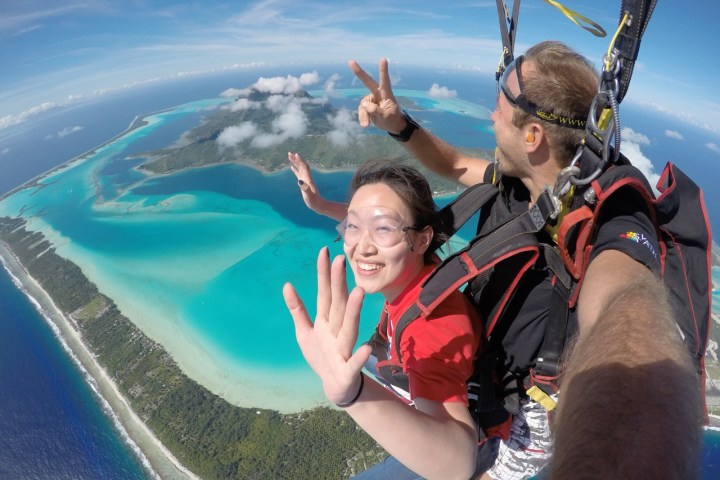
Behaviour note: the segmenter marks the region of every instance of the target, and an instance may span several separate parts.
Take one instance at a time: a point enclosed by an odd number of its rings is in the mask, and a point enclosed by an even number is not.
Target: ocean
[[[299,354],[279,292],[283,281],[293,281],[310,306],[314,289],[307,282],[318,246],[331,245],[335,254],[341,251],[333,242],[332,223],[310,214],[298,199],[292,175],[286,171],[266,177],[249,168],[233,165],[159,178],[140,184],[128,154],[169,144],[194,123],[220,92],[230,87],[245,87],[259,76],[297,74],[309,69],[290,71],[286,69],[199,78],[128,92],[60,112],[0,134],[7,173],[1,180],[0,191],[5,191],[98,145],[124,130],[135,116],[196,101],[183,111],[159,116],[169,123],[100,152],[109,161],[85,162],[53,174],[64,181],[23,200],[33,208],[41,208],[42,202],[54,205],[45,215],[41,227],[59,245],[58,250],[80,264],[130,316],[146,318],[142,329],[172,344],[179,338],[198,338],[201,343],[175,344],[178,351],[189,348],[191,352],[209,348],[216,353],[215,367],[233,366],[229,374],[245,375],[250,384],[291,370],[302,388],[313,381]],[[12,321],[2,316],[2,416],[5,434],[0,470],[10,465],[9,478],[143,478],[147,472],[77,368],[27,298],[9,284],[0,291],[3,314],[11,312]],[[708,182],[717,164],[701,148],[705,133],[683,131],[686,139],[693,139],[694,149],[664,134],[667,128],[677,131],[685,125],[667,123],[631,107],[627,125],[649,138],[639,143],[645,155],[664,163],[665,156],[690,160],[678,163],[697,179]],[[401,78],[415,78],[416,84],[399,86],[426,89],[434,82],[456,89],[459,97],[471,102],[492,106],[495,88],[490,81],[480,89],[474,75],[408,71]],[[452,143],[492,149],[492,132],[483,121],[473,126],[457,117],[428,112],[426,120],[438,134]],[[317,174],[320,190],[340,200],[349,177],[349,173]],[[720,470],[720,434],[708,432],[704,464]],[[23,420],[12,408],[36,403],[38,410],[58,415],[54,421]],[[41,353],[34,375],[26,375],[28,360],[13,352]],[[263,284],[268,299],[243,298],[235,293],[255,291]],[[159,325],[151,318],[170,313],[175,322],[171,328]],[[88,193],[91,182],[106,201],[96,204]],[[706,189],[707,205],[718,205],[717,193],[710,187]],[[376,312],[363,319],[366,337],[373,326]],[[73,126],[82,127],[73,135],[61,138],[56,133]],[[66,393],[67,385],[85,386],[85,394]],[[114,147],[122,150],[123,160],[109,162]],[[142,294],[127,288],[134,281],[144,282]],[[32,329],[45,333],[45,343],[30,337]],[[39,449],[49,458],[35,469]],[[379,309],[379,300],[370,301],[366,312]],[[718,211],[710,211],[715,232]],[[194,267],[192,278],[184,274],[190,264]],[[280,329],[291,335],[267,335]],[[183,251],[183,262],[175,261],[179,251]],[[0,281],[11,281],[3,270]],[[108,470],[93,472],[97,464]],[[53,344],[59,357],[50,356]],[[96,181],[112,177],[112,182]]]

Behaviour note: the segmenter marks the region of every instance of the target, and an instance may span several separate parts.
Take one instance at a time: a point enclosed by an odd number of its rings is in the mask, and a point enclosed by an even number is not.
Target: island
[[[29,294],[39,302],[47,319],[56,325],[80,362],[94,379],[103,397],[109,402],[129,434],[161,478],[244,479],[347,479],[382,459],[387,453],[343,412],[326,405],[287,414],[261,407],[241,407],[230,403],[185,375],[170,355],[123,314],[114,301],[97,287],[77,265],[57,254],[51,239],[29,229],[22,210],[18,217],[0,217],[0,254],[6,267]],[[428,177],[436,195],[458,193],[458,187],[421,167],[398,143],[380,131],[363,135],[346,144],[334,142],[329,134],[334,129],[329,119],[339,113],[330,103],[317,101],[304,90],[292,94],[302,100],[302,111],[308,121],[305,133],[264,148],[247,139],[226,146],[217,141],[228,128],[248,122],[269,127],[275,118],[268,107],[234,109],[229,106],[213,110],[171,146],[134,153],[131,158],[139,161],[137,171],[150,176],[160,176],[227,163],[240,163],[270,174],[287,167],[286,152],[301,151],[314,168],[328,171],[351,170],[368,159],[382,158],[418,166]],[[252,90],[240,99],[266,106],[269,93]],[[18,189],[45,187],[41,176]],[[146,125],[144,118],[138,116],[125,133]],[[405,108],[422,109],[412,99],[399,98]],[[488,157],[492,152],[468,148],[467,154]]]

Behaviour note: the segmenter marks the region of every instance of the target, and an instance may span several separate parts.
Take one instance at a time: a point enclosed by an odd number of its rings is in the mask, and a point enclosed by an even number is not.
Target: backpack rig
[[[565,345],[574,332],[569,316],[576,303],[589,258],[599,215],[606,200],[619,191],[631,191],[646,204],[659,239],[661,274],[666,285],[678,328],[699,375],[704,379],[704,355],[710,326],[711,292],[711,232],[701,189],[671,162],[667,164],[657,185],[660,195],[656,198],[644,176],[620,152],[619,104],[627,92],[643,34],[657,0],[623,0],[618,27],[604,56],[600,84],[586,121],[584,138],[569,166],[561,170],[553,187],[547,187],[528,210],[514,215],[499,198],[499,186],[492,174],[484,182],[469,188],[440,212],[447,231],[455,232],[480,210],[478,234],[461,250],[447,257],[424,282],[417,302],[404,312],[397,324],[393,341],[399,355],[402,332],[414,320],[427,317],[453,291],[463,287],[485,321],[489,354],[478,359],[473,377],[468,382],[470,410],[481,429],[480,440],[519,409],[519,399],[523,392],[551,412],[557,405],[550,395],[557,392]],[[534,366],[526,376],[520,377],[509,372],[497,372],[497,358],[493,355],[508,319],[503,319],[524,273],[541,261],[553,274],[553,293],[543,339]],[[502,0],[497,0],[503,49],[496,75],[498,80],[512,61],[520,0],[515,0],[511,15]],[[400,358],[389,360],[390,347],[379,333],[381,325],[369,342],[375,356],[384,366],[379,373],[389,383],[407,388]],[[591,25],[582,27],[599,37],[606,34],[598,24],[552,0],[544,0],[560,10],[579,26],[578,19]],[[554,245],[540,244],[536,233],[552,226]]]

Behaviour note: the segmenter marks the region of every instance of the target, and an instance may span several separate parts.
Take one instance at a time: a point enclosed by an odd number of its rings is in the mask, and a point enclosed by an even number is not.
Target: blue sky
[[[100,0],[2,0],[0,6],[0,130],[67,103],[121,89],[180,76],[259,65],[342,63],[355,58],[374,72],[378,58],[387,56],[393,64],[422,65],[479,70],[491,76],[499,59],[500,43],[495,1],[343,1],[270,0],[185,2],[153,0],[104,1]],[[720,135],[720,57],[715,50],[720,39],[716,23],[720,15],[720,2],[713,0],[696,1],[660,0],[646,32],[626,102],[649,105]],[[523,0],[516,44],[516,54],[542,39],[563,40],[598,64],[610,38],[597,38],[582,30],[543,0]],[[566,0],[562,3],[601,24],[610,36],[617,26],[620,1]]]

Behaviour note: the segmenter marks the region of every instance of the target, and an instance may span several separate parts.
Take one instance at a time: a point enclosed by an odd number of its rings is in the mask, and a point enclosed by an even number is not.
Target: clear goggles
[[[357,208],[349,211],[347,217],[335,227],[340,237],[336,240],[342,239],[347,247],[354,247],[358,245],[366,231],[371,241],[378,247],[389,248],[397,245],[406,239],[407,230],[420,230],[416,227],[408,226],[399,213],[390,208],[369,206]]]
[[[571,117],[560,115],[550,111],[543,110],[534,103],[527,99],[524,93],[524,85],[521,68],[524,56],[520,55],[511,62],[504,70],[502,75],[497,82],[497,92],[498,98],[501,92],[513,107],[518,108],[535,117],[550,123],[566,127],[577,129],[585,129],[586,121],[586,117]],[[507,85],[507,81],[512,71],[517,71],[517,76],[520,95],[514,96]]]

